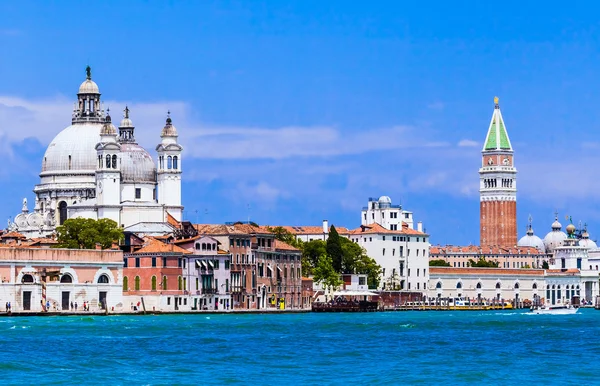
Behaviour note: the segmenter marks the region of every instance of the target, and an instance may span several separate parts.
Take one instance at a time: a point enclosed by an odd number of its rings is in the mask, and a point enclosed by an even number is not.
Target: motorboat
[[[555,314],[559,315],[566,314],[573,314],[577,313],[578,309],[569,304],[570,305],[550,305],[532,306],[530,311],[536,314],[551,314],[551,315]]]

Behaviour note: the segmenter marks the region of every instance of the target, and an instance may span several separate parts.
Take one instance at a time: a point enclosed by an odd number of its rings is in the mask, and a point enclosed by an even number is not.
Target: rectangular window
[[[163,267],[167,267],[167,258],[165,257],[163,257]]]
[[[271,241],[273,240],[269,239],[267,241],[267,247],[270,248],[271,248]]]
[[[170,305],[171,303],[171,298],[169,297],[167,297],[167,305]]]
[[[218,280],[219,279],[215,279],[214,281],[215,285],[215,289],[217,293],[219,293]]]
[[[215,270],[218,269],[219,269],[219,260],[214,260],[214,266]]]
[[[241,240],[240,239],[236,239],[236,246],[239,247],[240,247],[240,242]]]
[[[126,256],[124,259],[124,268],[127,268],[128,266],[128,259]]]
[[[137,257],[135,259],[135,267],[138,268],[140,267],[140,259],[141,258]]]
[[[153,191],[153,200],[156,200],[156,188],[154,188]]]
[[[225,268],[226,270],[230,269],[230,261],[231,260],[227,259],[224,264],[225,264]]]
[[[195,283],[196,291],[200,290],[199,289],[199,279],[197,278],[195,279]]]
[[[229,279],[226,279],[225,282],[225,289],[226,293],[229,293]]]
[[[385,256],[385,248],[383,248],[382,252],[382,256]]]
[[[136,199],[140,199],[141,197],[141,188],[136,188],[135,191],[135,197]]]
[[[156,257],[152,257],[152,267],[156,267]]]
[[[234,240],[235,239],[231,238],[228,240],[230,241],[230,245],[231,247],[234,246]]]
[[[178,267],[181,268],[182,266],[182,258],[178,258]]]
[[[382,236],[382,240],[385,241],[385,236]]]

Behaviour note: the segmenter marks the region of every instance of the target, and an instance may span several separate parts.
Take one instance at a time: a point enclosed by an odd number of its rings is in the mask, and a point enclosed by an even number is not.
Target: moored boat
[[[532,306],[531,311],[536,314],[575,314],[579,309],[570,305],[543,305],[541,306]]]

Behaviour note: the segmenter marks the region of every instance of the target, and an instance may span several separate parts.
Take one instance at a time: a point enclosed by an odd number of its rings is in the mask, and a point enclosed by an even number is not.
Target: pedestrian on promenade
[[[70,303],[70,310],[73,310],[73,307],[74,305],[72,301]]]

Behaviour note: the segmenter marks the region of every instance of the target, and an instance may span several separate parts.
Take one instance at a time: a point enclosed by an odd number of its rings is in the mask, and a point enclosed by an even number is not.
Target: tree
[[[472,267],[477,267],[498,268],[500,264],[496,261],[487,261],[482,255],[476,263],[473,259],[469,259],[469,266]]]
[[[343,255],[342,262],[342,273],[367,274],[367,283],[370,288],[377,288],[379,285],[380,277],[382,270],[375,260],[371,258],[367,255],[366,250],[359,245],[346,238],[340,238]]]
[[[342,272],[343,257],[343,253],[341,245],[340,237],[337,231],[333,225],[330,228],[329,236],[328,236],[326,249],[328,254],[332,260],[333,268],[338,272]]]
[[[324,287],[328,287],[334,289],[338,288],[342,283],[339,273],[334,269],[333,265],[332,258],[325,253],[318,258],[318,262],[313,271],[314,275],[313,278],[316,283],[321,283]]]
[[[549,265],[547,261],[545,259],[542,264],[542,269],[549,269]]]
[[[61,226],[57,227],[58,240],[57,248],[88,249],[95,249],[97,244],[101,245],[102,249],[107,249],[111,247],[113,242],[117,242],[123,238],[123,230],[119,227],[115,221],[108,219],[95,220],[86,218],[73,218],[65,221]]]
[[[304,276],[310,276],[317,265],[320,256],[327,253],[326,246],[326,242],[322,240],[313,240],[308,242],[300,243],[299,247],[302,251],[302,268]]]
[[[436,266],[449,267],[451,266],[450,263],[442,259],[436,259],[434,260],[430,260],[429,262],[429,266]]]

